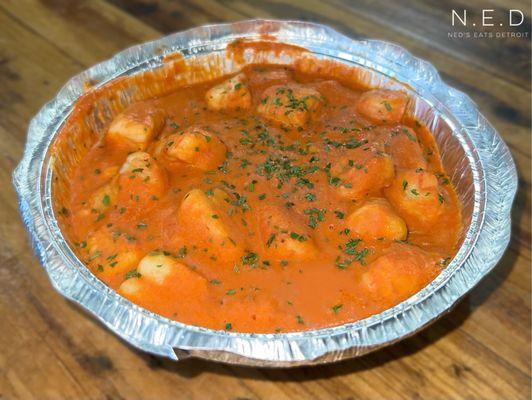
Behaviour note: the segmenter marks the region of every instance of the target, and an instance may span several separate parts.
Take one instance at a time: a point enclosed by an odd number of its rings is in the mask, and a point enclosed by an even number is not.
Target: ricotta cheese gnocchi
[[[434,279],[455,253],[461,229],[460,208],[453,188],[442,167],[436,145],[429,131],[407,114],[409,99],[406,92],[358,87],[356,82],[340,82],[319,74],[304,74],[294,69],[267,65],[254,65],[216,81],[190,86],[165,96],[133,104],[114,118],[103,136],[82,159],[70,185],[68,236],[80,258],[98,278],[127,298],[146,309],[181,322],[221,330],[262,333],[309,330],[342,324],[376,314],[411,296]]]

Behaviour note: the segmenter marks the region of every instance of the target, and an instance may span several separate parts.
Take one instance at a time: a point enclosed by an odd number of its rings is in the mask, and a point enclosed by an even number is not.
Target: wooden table
[[[0,226],[0,399],[90,398],[99,399],[185,399],[330,398],[487,398],[524,399],[530,396],[531,309],[530,240],[530,39],[449,39],[451,9],[465,9],[477,20],[482,8],[520,8],[526,15],[526,24],[519,29],[530,31],[530,3],[513,0],[455,0],[447,5],[437,0],[381,3],[365,0],[350,4],[336,0],[253,2],[218,0],[140,1],[3,0],[0,4]],[[54,291],[32,251],[18,214],[16,197],[11,184],[11,174],[22,155],[29,120],[47,100],[51,99],[69,77],[133,44],[208,22],[231,21],[255,17],[288,18],[323,22],[353,37],[373,37],[400,43],[416,55],[432,62],[450,84],[468,93],[507,141],[518,165],[520,177],[519,190],[513,213],[513,236],[509,247],[498,267],[449,314],[423,332],[400,343],[361,358],[330,365],[289,370],[239,368],[191,359],[177,363],[135,350]]]

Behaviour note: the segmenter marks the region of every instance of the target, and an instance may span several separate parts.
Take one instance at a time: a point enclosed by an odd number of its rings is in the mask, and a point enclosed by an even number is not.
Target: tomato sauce
[[[69,185],[70,194],[64,207],[69,210],[65,232],[78,256],[99,279],[140,306],[176,321],[216,329],[255,333],[300,331],[327,327],[355,321],[387,309],[416,293],[434,279],[456,252],[461,229],[460,204],[440,160],[436,144],[429,130],[407,114],[408,95],[398,91],[372,90],[332,78],[329,71],[302,72],[299,68],[251,64],[236,75],[186,87],[174,92],[134,104],[115,118],[108,130],[82,158]]]

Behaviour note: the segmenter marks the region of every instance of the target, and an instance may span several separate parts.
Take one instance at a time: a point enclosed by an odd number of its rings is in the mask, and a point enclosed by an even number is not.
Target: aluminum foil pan
[[[205,26],[174,34],[155,41],[130,48],[74,77],[65,85],[54,99],[43,107],[30,123],[24,157],[13,174],[22,216],[32,239],[33,246],[53,285],[60,293],[88,310],[114,332],[139,349],[176,360],[191,356],[237,364],[283,367],[324,363],[359,356],[412,335],[445,313],[492,269],[503,254],[510,237],[510,210],[517,186],[517,173],[509,150],[492,126],[478,110],[469,97],[445,84],[431,64],[416,58],[399,46],[376,40],[355,41],[325,26],[306,22],[253,20],[229,24]],[[66,179],[60,167],[74,165],[79,158],[79,138],[64,138],[58,151],[55,143],[58,131],[82,94],[94,90],[115,78],[151,70],[164,64],[164,56],[180,51],[185,60],[200,60],[203,55],[224,54],[227,44],[238,38],[257,39],[266,33],[269,39],[304,47],[316,58],[329,59],[357,67],[365,73],[361,75],[371,86],[401,87],[409,91],[413,99],[410,112],[433,132],[445,166],[463,204],[464,231],[458,253],[435,280],[419,292],[391,309],[356,322],[330,328],[294,333],[266,334],[249,334],[212,330],[172,321],[148,311],[123,298],[100,281],[77,259],[61,233],[51,194],[57,187],[52,184]],[[89,116],[96,131],[117,112],[102,104],[95,105],[100,111]],[[279,63],[290,62],[283,54],[273,54],[266,61]],[[126,90],[123,94],[124,103],[136,100],[134,93]],[[223,72],[230,72],[239,66],[227,62]]]

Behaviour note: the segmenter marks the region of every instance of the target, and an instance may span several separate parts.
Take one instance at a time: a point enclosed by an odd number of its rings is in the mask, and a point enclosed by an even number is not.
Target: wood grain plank
[[[132,18],[126,13],[101,1],[78,1],[74,2],[54,0],[39,1],[28,0],[24,1],[9,1],[3,5],[5,11],[22,24],[31,21],[31,29],[62,51],[64,55],[78,61],[84,68],[110,57],[116,52],[136,43],[152,40],[161,35],[158,31]],[[89,44],[81,47],[80,43]]]

